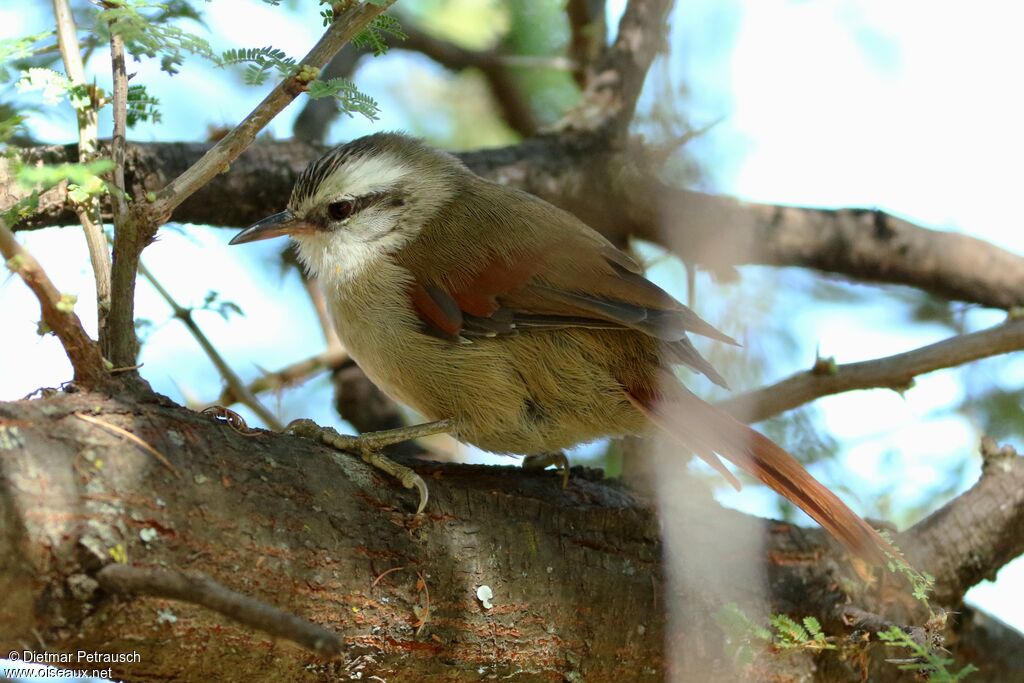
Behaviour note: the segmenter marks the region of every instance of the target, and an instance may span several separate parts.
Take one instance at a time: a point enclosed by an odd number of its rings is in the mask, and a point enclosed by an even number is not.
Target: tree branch
[[[151,202],[137,202],[123,229],[115,234],[112,280],[113,290],[117,295],[112,302],[110,321],[110,344],[106,352],[112,363],[133,366],[139,344],[134,329],[134,292],[139,256],[160,225],[166,221],[180,204],[210,182],[215,176],[226,171],[230,165],[253,141],[258,133],[305,89],[334,54],[395,1],[385,0],[380,3],[352,3],[336,14],[326,32],[299,64],[294,73],[281,81],[247,117],[222,138],[197,161],[157,193]]]
[[[656,56],[666,49],[668,20],[675,0],[630,0],[620,21],[615,41],[606,49],[598,60],[583,95],[583,100],[558,126],[562,129],[591,130],[607,129],[616,137],[624,136],[626,129],[631,121],[650,66]]]
[[[982,476],[974,486],[902,534],[901,545],[912,565],[933,575],[936,579],[934,597],[939,604],[952,605],[958,602],[970,587],[987,578],[991,579],[1002,566],[1024,553],[1024,459],[1010,446],[999,447],[988,437],[982,440],[981,451],[983,461]]]
[[[663,522],[621,485],[576,472],[567,490],[554,475],[497,467],[411,463],[430,481],[432,505],[424,516],[405,514],[409,494],[375,475],[360,459],[295,437],[261,432],[246,435],[160,399],[78,393],[0,405],[0,452],[5,453],[0,488],[0,576],[8,609],[0,611],[0,646],[28,650],[36,632],[54,650],[139,651],[141,662],[120,667],[117,678],[172,677],[172,671],[189,670],[191,678],[217,680],[253,675],[275,680],[333,680],[350,666],[391,681],[478,680],[482,676],[599,681],[664,680],[667,667],[670,607],[683,631],[721,608],[721,599],[763,601],[771,613],[820,616],[827,635],[842,636],[841,608],[849,603],[896,623],[920,624],[904,588],[890,584],[881,594],[858,578],[849,560],[821,531],[750,517],[685,497],[681,520],[702,557],[711,556],[728,528],[764,540],[765,549],[751,551],[767,577],[763,585],[750,585],[748,573],[723,571],[735,557],[716,558],[719,594],[678,593],[671,581],[678,570],[659,540]],[[150,601],[106,601],[96,585],[106,582],[112,548],[139,566],[209,577],[321,624],[330,624],[346,644],[341,661],[328,665],[292,648],[269,648],[260,636],[186,603],[177,604],[167,620],[156,620]],[[974,554],[986,541],[967,538],[980,519],[937,513],[940,519],[908,531],[897,539],[914,563],[946,582],[946,555],[934,555],[948,532],[962,566],[999,560],[1022,543],[1020,530],[994,554]],[[799,680],[838,683],[861,681],[870,660],[872,681],[899,681],[886,651],[849,641],[853,651],[771,655],[777,666],[806,672]],[[1005,461],[991,461],[986,477],[960,500],[977,512],[986,498],[987,520],[1014,516],[1001,508],[1024,497],[1019,457],[1004,476]],[[143,437],[181,470],[188,487],[144,453],[79,421],[75,413],[90,413]],[[687,652],[708,662],[716,676],[699,680],[737,680],[717,626],[696,634],[707,648]],[[1021,661],[981,653],[982,676],[1019,680]],[[189,586],[182,590],[152,589],[163,596],[195,598]],[[475,596],[485,584],[495,595],[488,609]],[[999,643],[1020,643],[1019,636],[1002,634]],[[1005,486],[993,487],[986,481],[1006,476]],[[943,588],[935,600],[955,594]]]
[[[113,96],[112,100],[113,116],[113,127],[111,145],[114,167],[114,191],[111,198],[114,211],[115,230],[124,230],[128,210],[126,197],[125,173],[124,168],[126,146],[128,80],[125,62],[124,39],[112,28],[110,47],[113,78]]]
[[[67,0],[53,0],[58,45],[70,83],[84,91],[77,95],[82,100],[75,104],[79,139],[78,150],[80,160],[84,162],[95,158],[98,147],[98,105],[96,101],[95,86],[91,87],[86,82],[83,63],[74,18]],[[99,202],[91,197],[86,204],[75,204],[74,209],[83,228],[95,281],[97,305],[97,322],[101,346],[104,341],[107,329],[107,319],[111,303],[111,260],[107,240],[103,231]]]
[[[573,77],[579,87],[585,90],[592,75],[590,71],[594,61],[601,54],[607,32],[605,0],[568,0],[566,7],[566,14],[569,21],[570,33],[570,40],[567,52],[574,64]]]
[[[276,391],[299,384],[325,370],[333,370],[339,367],[349,359],[347,352],[342,349],[329,349],[315,356],[295,362],[277,371],[264,374],[247,385],[246,390],[250,395],[256,395],[260,393]],[[218,405],[229,406],[242,400],[232,388],[230,382],[224,389],[217,400]]]
[[[183,323],[217,369],[235,400],[250,408],[264,423],[269,429],[280,431],[284,426],[255,396],[219,353],[194,320],[191,310],[181,306],[140,261],[139,270],[173,311],[173,315]]]
[[[1024,259],[977,238],[955,232],[929,230],[877,209],[822,209],[753,203],[670,187],[656,181],[646,190],[635,188],[642,193],[634,205],[645,239],[672,240],[672,248],[711,268],[746,263],[804,267],[865,281],[909,285],[943,298],[961,300],[1004,309],[1024,305]],[[686,225],[681,229],[656,237],[648,226],[670,226]]]
[[[806,267],[861,280],[912,286],[939,296],[1005,309],[1024,305],[1024,258],[979,239],[924,228],[881,212],[856,209],[829,210],[752,203],[667,186],[654,175],[656,168],[634,150],[612,150],[600,136],[570,133],[535,137],[514,146],[459,154],[469,167],[485,177],[531,192],[573,213],[620,245],[633,236],[666,245],[685,260],[714,269],[745,263]],[[297,174],[326,148],[293,141],[256,143],[232,165],[231,173],[218,176],[175,211],[178,221],[242,228],[286,205]],[[204,143],[140,143],[129,146],[126,170],[129,191],[136,197],[160,187],[210,148]],[[40,196],[40,215],[16,227],[20,229],[72,223],[76,217],[65,209],[66,188],[57,187]],[[76,161],[76,150],[71,146],[27,148],[20,153],[25,163]],[[0,211],[29,193],[15,183],[8,162],[0,158]]]
[[[830,360],[821,360],[810,370],[796,374],[780,382],[735,396],[720,402],[719,406],[745,422],[759,422],[825,396],[861,389],[882,388],[904,391],[911,388],[915,377],[940,369],[954,367],[984,358],[1024,350],[1024,318],[1018,317],[988,329],[951,338],[910,351],[879,359],[839,365]]]
[[[99,585],[106,592],[123,596],[150,596],[182,601],[198,605],[219,613],[245,625],[276,637],[286,638],[316,653],[333,657],[341,653],[344,643],[337,634],[285,611],[232,590],[204,575],[187,575],[181,572],[157,568],[139,568],[116,563],[107,565],[95,575]]]
[[[86,388],[99,388],[104,386],[109,379],[99,348],[84,330],[80,320],[73,310],[74,301],[59,292],[35,258],[18,243],[2,218],[0,218],[0,252],[6,260],[8,269],[18,274],[35,295],[40,304],[43,323],[58,337],[73,367],[75,382]]]

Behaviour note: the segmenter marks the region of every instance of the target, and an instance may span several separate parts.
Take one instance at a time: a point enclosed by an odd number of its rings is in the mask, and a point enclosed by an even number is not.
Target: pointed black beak
[[[286,210],[263,219],[246,228],[231,239],[229,244],[233,245],[246,243],[288,235],[309,230],[310,225],[299,219],[290,211]]]

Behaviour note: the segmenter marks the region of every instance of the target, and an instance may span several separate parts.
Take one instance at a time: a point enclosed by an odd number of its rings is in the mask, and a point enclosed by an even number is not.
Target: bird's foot
[[[542,470],[550,466],[554,466],[556,471],[560,473],[562,480],[562,489],[567,488],[570,476],[570,464],[568,459],[563,452],[557,452],[555,453],[550,453],[525,456],[522,462],[522,469],[529,471],[535,471]]]
[[[417,514],[423,511],[429,498],[429,493],[425,482],[415,471],[384,456],[381,451],[388,446],[407,441],[450,431],[452,425],[450,420],[443,420],[394,429],[370,432],[356,436],[344,435],[329,427],[322,427],[308,419],[300,419],[292,421],[284,430],[287,433],[314,440],[347,452],[359,454],[363,461],[395,478],[406,488],[416,488],[419,493],[419,503],[417,509]]]

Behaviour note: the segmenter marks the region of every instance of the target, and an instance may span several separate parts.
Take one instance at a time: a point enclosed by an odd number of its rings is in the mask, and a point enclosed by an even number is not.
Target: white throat
[[[367,241],[361,239],[362,235],[349,233],[344,229],[330,233],[297,236],[293,238],[298,248],[298,256],[310,274],[319,278],[325,287],[332,285],[343,285],[382,265],[389,256],[410,240],[411,236],[395,225],[380,237]]]

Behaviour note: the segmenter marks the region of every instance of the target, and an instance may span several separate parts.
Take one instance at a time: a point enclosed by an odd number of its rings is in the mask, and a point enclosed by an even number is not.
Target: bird
[[[426,501],[426,486],[415,472],[379,454],[386,443],[442,432],[492,453],[525,455],[532,464],[560,462],[565,449],[602,438],[665,432],[739,488],[739,481],[720,458],[730,461],[802,509],[851,552],[876,565],[884,564],[892,547],[881,535],[803,467],[794,456],[754,429],[701,399],[682,384],[674,369],[684,365],[724,388],[727,382],[691,343],[690,333],[728,344],[737,343],[648,279],[637,262],[575,216],[529,193],[479,177],[452,155],[406,134],[387,132],[365,136],[333,148],[307,166],[297,178],[286,209],[243,229],[229,243],[238,244],[287,235],[294,241],[300,261],[319,280],[339,336],[350,355],[379,389],[429,420],[425,425],[347,437],[303,419],[289,427],[295,433],[356,452],[410,486],[421,488],[421,511]]]

